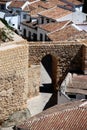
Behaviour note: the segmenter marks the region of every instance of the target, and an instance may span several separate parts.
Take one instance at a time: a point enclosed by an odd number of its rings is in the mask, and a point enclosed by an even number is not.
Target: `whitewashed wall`
[[[79,24],[84,22],[85,20],[86,22],[86,18],[87,14],[77,11],[77,12],[72,13],[68,15],[67,15],[64,17],[57,19],[57,21],[61,21],[70,20],[76,24]]]
[[[31,40],[33,37],[34,32],[36,35],[37,33],[37,31],[36,30],[22,24],[21,23],[22,35],[23,37],[24,29],[26,29],[26,38],[30,37],[29,36],[29,30],[31,33]]]
[[[18,29],[18,17],[20,16],[16,15],[18,16],[13,16],[5,17],[5,19],[10,26],[16,29]]]
[[[42,28],[37,28],[39,29],[36,31],[38,31],[37,36],[37,40],[40,41],[40,34],[44,35],[43,36],[43,40],[41,41],[45,41],[45,36],[48,32],[44,30],[40,29]]]

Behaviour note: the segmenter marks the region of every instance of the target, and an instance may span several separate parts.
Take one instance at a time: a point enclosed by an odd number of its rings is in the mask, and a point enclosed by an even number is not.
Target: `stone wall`
[[[84,43],[83,52],[83,70],[84,74],[87,74],[87,45],[85,44]]]
[[[26,107],[26,101],[28,93],[28,49],[27,45],[23,45],[11,44],[13,45],[9,45],[2,47],[0,47],[0,123],[4,121],[3,120],[7,119],[9,115],[16,111],[23,109]]]
[[[82,50],[83,46],[82,45],[77,43],[78,44],[71,42],[66,42],[62,43],[58,42],[51,44],[53,43],[46,42],[45,44],[40,42],[38,43],[29,43],[29,66],[32,65],[39,65],[43,57],[49,54],[56,58],[57,62],[57,67],[56,86],[54,87],[58,88],[64,79],[68,71],[72,69],[73,71],[75,70],[82,69]]]
[[[28,72],[28,82],[29,80],[28,85],[28,97],[30,97],[37,96],[39,93],[40,79],[40,65],[31,65],[31,67],[29,67]]]

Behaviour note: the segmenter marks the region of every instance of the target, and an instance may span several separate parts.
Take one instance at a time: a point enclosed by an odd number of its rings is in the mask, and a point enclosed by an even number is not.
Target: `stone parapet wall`
[[[57,82],[56,80],[57,87],[58,89],[58,87],[62,82],[66,75],[69,70],[73,67],[73,70],[82,69],[82,51],[83,45],[81,44],[68,42],[64,43],[66,42],[60,44],[59,42],[53,43],[53,44],[49,42],[44,43],[46,44],[42,43],[38,42],[40,43],[33,43],[29,44],[29,66],[32,65],[39,65],[43,57],[49,54],[55,57],[57,61]]]
[[[16,111],[23,109],[26,107],[26,102],[28,94],[28,49],[27,45],[22,45],[12,44],[14,45],[9,45],[2,47],[0,47],[0,122],[2,122],[7,119],[9,115]]]

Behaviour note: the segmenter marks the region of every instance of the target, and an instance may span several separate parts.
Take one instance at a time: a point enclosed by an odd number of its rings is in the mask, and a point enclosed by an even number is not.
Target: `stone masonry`
[[[80,70],[82,69],[83,59],[83,51],[84,45],[79,43],[71,42],[56,42],[54,43],[50,42],[42,43],[38,42],[34,43],[33,41],[32,43],[26,42],[28,43],[24,42],[21,45],[20,43],[14,44],[10,44],[3,47],[0,47],[0,122],[2,122],[7,119],[9,115],[16,111],[23,109],[26,107],[26,99],[39,94],[40,78],[41,68],[40,63],[43,57],[50,54],[52,57],[53,71],[57,73],[56,74],[54,73],[52,78],[54,82],[53,83],[56,90],[59,89],[60,86],[68,71]],[[56,60],[57,66],[57,68],[56,68],[55,64],[55,60]],[[55,71],[54,67],[55,68],[58,69]]]
[[[71,68],[74,70],[81,70],[82,68],[82,53],[83,45],[79,43],[80,44],[73,42],[57,42],[53,43],[49,42],[43,43],[38,42],[34,43],[29,43],[29,66],[34,65],[40,65],[40,63],[43,57],[49,54],[56,58],[57,63],[57,67],[56,82],[54,87],[58,89],[58,88],[62,82],[66,75],[69,70],[71,70]]]
[[[7,119],[9,115],[16,111],[23,109],[26,107],[26,103],[28,92],[28,49],[27,45],[19,44],[20,45],[14,44],[10,45],[9,45],[2,47],[0,47],[0,123]]]

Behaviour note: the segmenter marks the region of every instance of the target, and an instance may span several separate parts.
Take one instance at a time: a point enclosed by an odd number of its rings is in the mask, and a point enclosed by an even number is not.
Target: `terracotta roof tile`
[[[85,101],[76,101],[74,102],[61,105],[54,106],[54,107],[42,112],[42,113],[35,116],[26,121],[22,124],[16,127],[19,128],[21,129],[19,130],[30,130],[28,129],[33,130],[86,130],[87,128],[87,101],[83,100]]]
[[[78,33],[80,32],[74,27],[70,25],[68,25],[68,26],[58,31],[52,32],[54,33],[49,33],[48,36],[52,41],[64,41],[68,40],[71,36],[74,36]]]
[[[51,32],[52,32],[61,28],[66,24],[67,24],[71,23],[68,21],[64,21],[62,22],[53,22],[46,24],[39,25],[38,27],[46,31]]]
[[[8,6],[12,8],[13,7],[17,8],[21,8],[25,3],[25,1],[20,1],[14,0],[16,1],[12,1],[12,3]]]
[[[83,4],[83,3],[77,0],[66,0],[69,2],[73,3],[75,5],[79,5]]]
[[[30,15],[33,16],[38,16],[38,12],[39,13],[46,10],[47,9],[41,8],[43,7],[39,7],[35,9],[30,12]]]
[[[27,5],[24,9],[23,7],[23,11],[29,11],[30,12],[35,9],[35,8],[29,5]]]
[[[48,18],[55,19],[55,20],[59,18],[63,17],[73,12],[57,7],[53,7],[55,8],[52,8],[48,10],[44,11],[38,14],[40,15]]]

